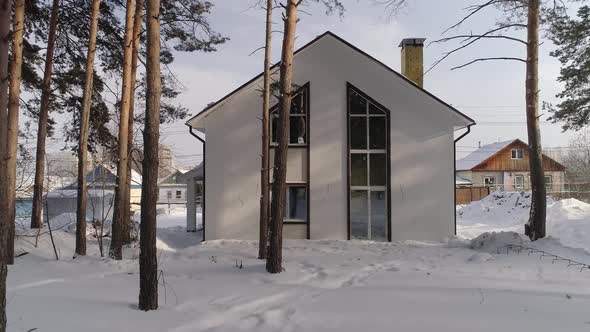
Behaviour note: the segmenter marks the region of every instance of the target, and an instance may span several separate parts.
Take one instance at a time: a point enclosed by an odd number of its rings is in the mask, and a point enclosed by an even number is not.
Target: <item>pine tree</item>
[[[277,127],[277,139],[278,145],[275,152],[272,190],[271,213],[271,218],[269,234],[269,250],[267,254],[266,270],[271,273],[278,273],[282,272],[282,235],[286,181],[287,165],[287,152],[289,140],[289,115],[291,106],[292,90],[292,77],[293,73],[292,69],[297,20],[297,15],[299,0],[288,0],[286,7],[286,12],[284,22],[284,31],[280,71],[280,94]]]
[[[590,43],[587,38],[590,33],[590,6],[586,5],[580,7],[577,12],[577,19],[564,15],[555,15],[551,21],[550,36],[552,41],[558,48],[550,54],[561,62],[560,74],[557,80],[564,84],[564,89],[555,96],[561,100],[557,105],[544,104],[552,114],[550,120],[563,123],[562,127],[564,131],[584,129],[590,122]]]
[[[545,227],[546,223],[546,192],[544,176],[539,119],[539,87],[538,83],[539,79],[538,65],[539,55],[539,35],[541,15],[539,0],[528,0],[527,46],[526,79],[525,85],[526,93],[526,107],[529,154],[530,175],[532,194],[530,215],[528,223],[525,226],[525,234],[533,241],[545,237],[546,233]]]
[[[51,84],[53,64],[53,57],[55,48],[56,34],[59,5],[59,0],[53,0],[51,14],[45,61],[45,67],[42,85],[42,91],[39,114],[37,136],[34,189],[31,223],[30,228],[42,228],[42,201],[44,189],[46,144],[49,116],[49,112],[51,92]]]
[[[93,0],[89,26],[89,36],[85,69],[85,79],[84,83],[82,107],[80,119],[80,128],[78,150],[77,194],[77,212],[76,243],[75,252],[79,255],[86,255],[86,208],[87,203],[86,182],[86,176],[88,149],[89,125],[93,94],[94,72],[94,61],[96,50],[96,42],[100,4],[100,0]]]
[[[6,332],[6,289],[7,267],[8,257],[5,249],[8,245],[8,201],[7,197],[8,193],[6,183],[6,158],[4,158],[6,151],[6,144],[0,144],[0,332]],[[11,0],[0,0],[0,142],[6,142],[7,132],[7,116],[8,94],[8,56],[10,28]]]
[[[146,116],[144,134],[144,158],[142,164],[143,171],[142,186],[140,237],[140,280],[139,309],[145,311],[158,309],[158,292],[156,234],[156,207],[158,195],[158,188],[157,184],[159,160],[158,156],[159,146],[159,140],[161,79],[160,74],[160,0],[147,0],[147,60],[146,73],[147,77]]]
[[[124,44],[124,58],[122,84],[122,95],[120,105],[119,131],[117,167],[117,177],[115,191],[115,198],[113,215],[110,254],[111,258],[118,260],[122,260],[123,228],[122,224],[128,221],[124,220],[127,204],[124,202],[128,199],[126,196],[127,192],[128,160],[129,155],[128,148],[130,96],[134,90],[131,85],[132,60],[134,41],[134,30],[135,0],[127,0],[126,11],[126,18]]]
[[[131,243],[131,235],[130,230],[132,225],[131,220],[131,186],[133,145],[134,125],[135,94],[137,79],[137,71],[141,32],[142,28],[142,16],[144,1],[142,0],[137,0],[133,27],[133,46],[131,70],[131,76],[130,85],[131,89],[129,105],[128,144],[128,158],[127,173],[125,189],[125,193],[124,222],[122,226],[122,240],[123,244],[127,244]]]
[[[264,259],[267,257],[268,231],[270,208],[270,192],[269,188],[270,158],[270,116],[269,112],[270,108],[270,66],[272,27],[272,20],[273,0],[267,0],[266,6],[265,39],[264,68],[262,124],[262,140],[261,144],[262,148],[261,161],[261,188],[260,211],[260,217],[259,250],[258,259]]]
[[[4,144],[7,144],[6,151],[7,183],[8,225],[8,248],[7,246],[8,263],[13,265],[14,259],[15,219],[15,194],[16,172],[16,164],[19,128],[18,117],[19,119],[19,110],[23,53],[23,45],[25,6],[25,0],[16,0],[14,3],[14,8],[12,40],[12,54],[9,65],[9,87],[7,125],[7,139]]]
[[[293,69],[294,47],[298,18],[298,6],[302,4],[304,0],[288,0],[284,19],[283,42],[281,55],[279,88],[280,92],[277,126],[277,146],[275,150],[273,169],[273,177],[270,221],[269,226],[269,242],[266,265],[266,270],[270,273],[280,273],[282,269],[282,252],[284,205],[286,193],[287,154],[289,139],[289,118],[293,88]],[[345,9],[339,0],[314,0],[325,5],[328,14],[337,11],[342,15]]]

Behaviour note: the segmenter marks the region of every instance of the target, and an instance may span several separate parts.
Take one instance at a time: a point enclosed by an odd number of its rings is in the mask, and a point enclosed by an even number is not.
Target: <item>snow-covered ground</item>
[[[96,241],[89,241],[89,256],[73,259],[74,234],[61,231],[56,232],[56,243],[62,256],[59,262],[53,261],[49,238],[43,235],[37,248],[33,248],[31,238],[18,238],[18,246],[30,253],[19,258],[9,271],[8,290],[9,331],[102,331],[108,329],[116,331],[370,331],[589,331],[590,271],[566,267],[567,263],[533,255],[499,252],[497,248],[509,243],[522,243],[579,261],[590,262],[590,256],[585,250],[568,248],[556,237],[531,243],[514,233],[489,234],[473,242],[459,238],[440,243],[415,242],[381,243],[358,241],[286,241],[284,252],[285,271],[277,275],[266,274],[263,261],[257,260],[257,242],[224,240],[200,243],[201,233],[186,233],[181,222],[165,222],[180,217],[162,216],[159,221],[158,237],[160,276],[160,310],[152,312],[137,311],[138,281],[137,248],[126,248],[125,260],[118,262],[98,257]],[[472,205],[462,208],[463,214],[458,220],[463,235],[493,229],[520,229],[516,222],[509,223],[499,211],[492,217]],[[562,218],[581,226],[587,219],[578,204],[562,202]],[[559,234],[568,234],[564,225]],[[558,219],[549,212],[551,220]]]

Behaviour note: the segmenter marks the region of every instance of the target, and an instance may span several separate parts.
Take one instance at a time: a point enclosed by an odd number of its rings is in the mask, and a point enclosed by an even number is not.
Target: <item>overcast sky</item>
[[[515,138],[526,140],[524,89],[525,65],[519,62],[490,62],[480,63],[460,70],[450,71],[451,66],[459,65],[481,56],[515,56],[525,58],[525,45],[507,41],[480,41],[475,46],[453,55],[425,76],[425,88],[471,117],[478,123],[469,135],[458,144],[458,157],[475,148],[480,140],[483,144]],[[464,7],[475,2],[463,0],[414,0],[395,17],[389,17],[382,6],[374,5],[371,0],[344,0],[346,11],[344,17],[324,15],[324,9],[318,5],[307,6],[297,27],[297,47],[301,46],[328,29],[399,72],[400,58],[399,42],[405,37],[423,37],[430,41],[440,38],[442,31],[456,22],[465,14]],[[179,101],[189,108],[193,116],[209,103],[217,100],[262,71],[263,52],[248,55],[264,43],[264,11],[250,8],[255,0],[218,0],[210,17],[211,27],[232,39],[213,53],[178,54],[172,68],[185,87]],[[195,164],[202,159],[200,143],[190,136],[183,120],[163,129],[164,142],[173,146],[180,162]],[[540,101],[552,102],[561,85],[556,81],[559,71],[559,63],[548,54],[553,47],[549,41],[543,41],[540,52]],[[542,120],[542,142],[544,147],[566,146],[573,133],[561,133],[560,125],[549,124]],[[494,24],[497,13],[491,9],[466,22],[464,28],[448,33],[482,33]],[[434,44],[426,48],[424,58],[426,68],[439,58],[444,51],[452,49],[456,44]],[[280,57],[280,34],[274,34],[273,53],[274,62]],[[279,22],[279,12],[275,10],[275,22]],[[281,25],[275,24],[277,30],[282,29]]]

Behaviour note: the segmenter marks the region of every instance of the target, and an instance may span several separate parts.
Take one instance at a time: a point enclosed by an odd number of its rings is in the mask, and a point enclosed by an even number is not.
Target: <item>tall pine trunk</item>
[[[118,150],[118,159],[117,176],[115,192],[115,198],[112,225],[112,235],[110,249],[110,256],[115,259],[122,260],[122,244],[123,240],[122,229],[122,224],[127,222],[124,218],[127,204],[125,204],[126,196],[128,156],[129,112],[129,107],[131,88],[130,84],[131,76],[133,45],[133,28],[135,9],[135,0],[127,0],[126,11],[126,18],[124,44],[124,52],[122,93],[120,111]]]
[[[538,94],[539,90],[538,81],[538,59],[540,15],[540,0],[529,0],[527,42],[526,89],[527,126],[529,150],[529,160],[531,173],[532,200],[529,221],[525,228],[525,233],[533,241],[545,237],[546,209],[546,191],[544,177],[542,152],[539,121],[539,101]]]
[[[142,12],[144,4],[143,0],[137,0],[134,17],[133,30],[133,46],[131,68],[129,107],[128,138],[128,149],[127,172],[125,191],[126,199],[125,197],[124,218],[124,222],[122,226],[122,240],[123,244],[127,244],[131,243],[131,236],[130,232],[131,224],[131,181],[132,161],[133,145],[134,121],[135,85],[136,87],[138,59],[138,55],[140,44],[140,37],[142,25]]]
[[[273,175],[270,230],[269,235],[269,249],[267,256],[266,268],[269,273],[280,273],[282,270],[282,237],[286,183],[287,161],[287,154],[289,139],[289,117],[291,105],[292,91],[292,68],[294,53],[294,45],[296,33],[297,15],[297,6],[300,0],[288,0],[286,7],[286,16],[284,20],[284,31],[280,71],[280,88],[279,111],[277,134],[278,140],[278,145],[275,152]]]
[[[270,100],[270,67],[271,45],[272,23],[272,12],[273,0],[267,0],[266,15],[266,20],[264,66],[264,83],[263,100],[262,123],[262,135],[261,174],[261,188],[260,213],[259,259],[265,259],[267,256],[268,230],[270,209],[269,194],[270,196],[269,185],[269,177],[270,159],[269,155],[270,137],[270,122],[269,118]]]
[[[7,170],[7,163],[6,153],[7,149],[8,115],[7,111],[8,101],[8,60],[9,54],[10,32],[11,0],[0,0],[0,263],[5,263],[8,261],[7,252],[7,242],[1,240],[5,240],[9,230],[8,225],[9,216],[8,211]]]
[[[89,129],[89,119],[92,102],[93,86],[94,63],[96,48],[96,39],[98,27],[98,21],[100,6],[100,0],[93,0],[91,13],[89,41],[85,71],[85,80],[82,109],[80,117],[80,130],[78,152],[77,193],[77,216],[76,239],[76,245],[75,252],[79,255],[86,255],[86,232],[87,190],[86,176]]]
[[[8,224],[8,245],[7,247],[8,263],[12,265],[14,260],[15,214],[16,167],[19,128],[18,124],[20,97],[20,91],[22,67],[25,4],[25,0],[15,0],[14,5],[13,30],[12,41],[12,57],[9,66],[10,76],[9,87],[7,125],[6,158],[7,176]]]
[[[157,253],[156,248],[156,207],[158,195],[158,188],[157,184],[159,161],[158,155],[159,143],[160,107],[161,86],[160,65],[160,0],[147,0],[147,58],[146,79],[147,83],[145,127],[144,132],[144,157],[142,163],[142,188],[140,233],[140,280],[139,309],[146,311],[158,309]]]
[[[8,201],[7,197],[8,193],[6,183],[6,157],[5,159],[7,144],[0,144],[0,332],[6,332],[6,290],[7,264],[8,260],[6,247],[8,246]],[[0,142],[6,142],[7,134],[7,116],[8,94],[8,66],[10,26],[11,0],[0,0]]]
[[[45,63],[44,73],[42,85],[42,92],[39,115],[36,152],[36,163],[33,202],[33,207],[31,219],[31,228],[42,228],[42,204],[45,173],[44,175],[46,148],[46,141],[48,122],[48,117],[51,92],[51,80],[53,64],[53,58],[56,36],[57,20],[59,5],[59,0],[53,0],[52,7],[49,30]]]

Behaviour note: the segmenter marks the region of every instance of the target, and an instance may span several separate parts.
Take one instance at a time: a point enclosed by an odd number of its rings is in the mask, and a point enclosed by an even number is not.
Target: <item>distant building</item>
[[[518,139],[513,139],[483,146],[456,162],[456,186],[484,186],[494,190],[517,191],[530,190],[530,178],[529,149],[527,144]],[[543,165],[545,173],[545,184],[548,193],[563,191],[565,178],[565,166],[551,158],[543,154]]]
[[[112,167],[104,165],[98,165],[86,174],[88,202],[87,205],[87,220],[112,220],[112,215],[114,194],[114,190],[116,186],[116,169]],[[53,218],[62,214],[75,214],[77,207],[77,183],[75,181],[64,187],[51,191],[47,195],[47,204],[48,208],[46,212],[50,220]],[[132,210],[138,210],[141,197],[141,176],[136,172],[132,170],[131,175],[131,182],[130,201]]]
[[[158,200],[158,204],[167,204],[169,205],[174,204],[178,205],[179,204],[185,205],[187,201],[187,186],[186,182],[179,181],[179,176],[186,172],[180,170],[176,170],[170,174],[159,181],[158,184],[159,193]]]

